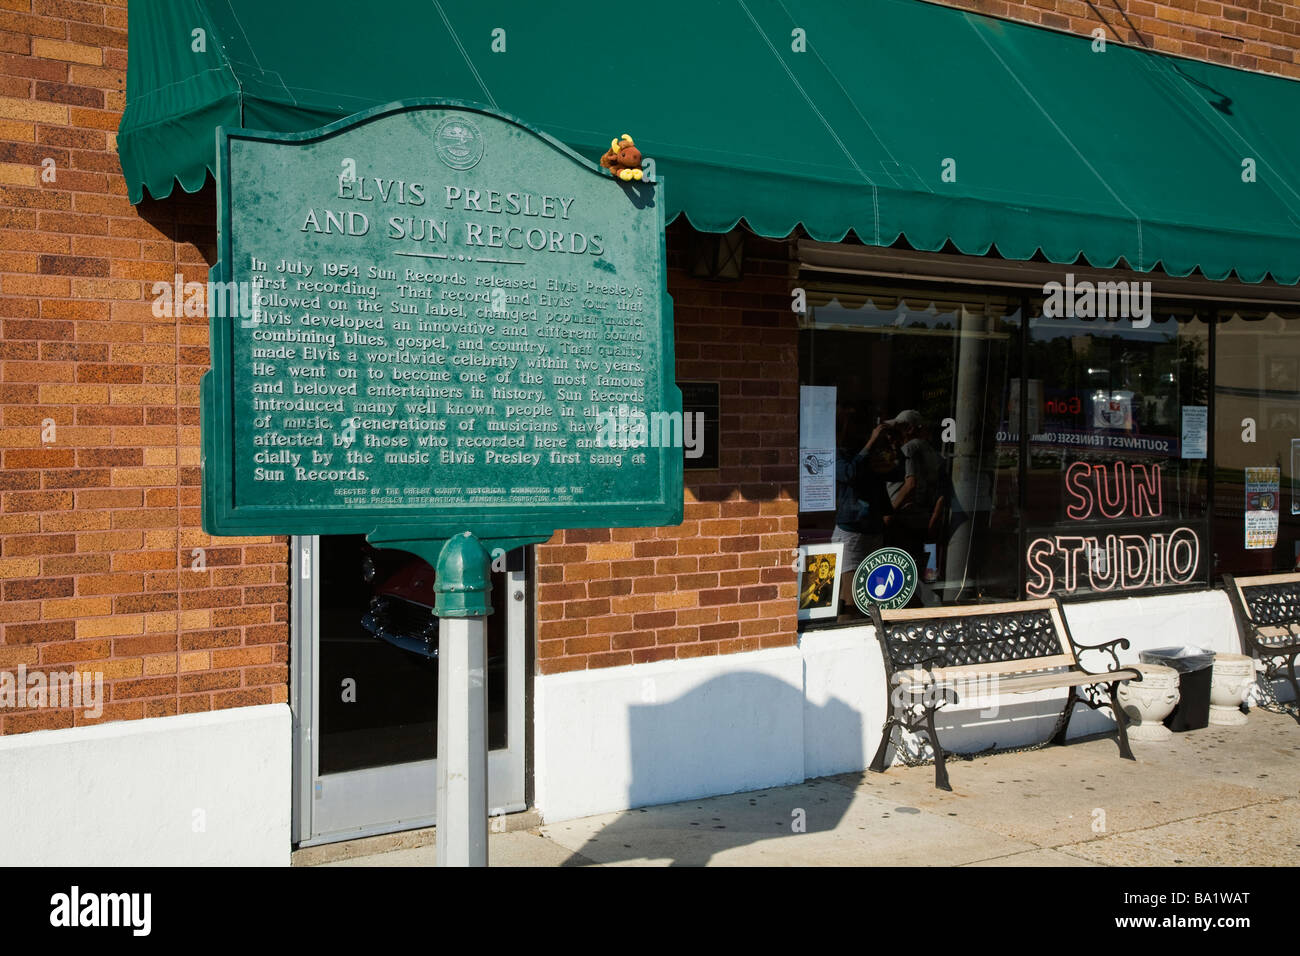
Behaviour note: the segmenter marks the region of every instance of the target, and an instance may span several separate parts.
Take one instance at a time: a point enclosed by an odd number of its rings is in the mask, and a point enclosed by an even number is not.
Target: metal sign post
[[[486,616],[492,612],[490,601],[490,556],[479,540],[467,531],[446,541],[437,559],[436,613],[439,618],[437,796],[436,862],[438,866],[488,866],[488,794],[486,664]]]

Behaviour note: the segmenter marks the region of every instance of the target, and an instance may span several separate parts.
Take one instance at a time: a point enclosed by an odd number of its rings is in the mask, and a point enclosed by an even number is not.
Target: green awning
[[[1129,268],[1296,284],[1300,269],[1300,83],[1165,56],[1073,36],[912,0],[695,0],[626,7],[551,5],[528,0],[391,0],[374,5],[326,0],[132,0],[129,9],[129,91],[117,143],[132,200],[201,188],[213,165],[216,125],[299,132],[398,98],[433,97],[473,101],[513,114],[595,160],[616,134],[631,133],[665,180],[670,219],[682,213],[700,231],[726,232],[742,219],[762,236],[785,237],[800,225],[816,240],[839,241],[851,230],[866,244],[890,245],[902,238],[914,248],[1028,259],[1039,253],[1054,263]]]

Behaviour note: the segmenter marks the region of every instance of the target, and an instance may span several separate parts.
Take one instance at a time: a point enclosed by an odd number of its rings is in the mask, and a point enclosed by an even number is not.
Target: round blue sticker
[[[893,609],[905,606],[911,599],[915,591],[918,578],[915,562],[907,552],[891,547],[877,550],[864,559],[854,574],[853,585],[854,601],[863,613],[868,613],[869,606],[873,604],[883,609]]]
[[[882,602],[891,600],[904,588],[904,571],[899,565],[888,563],[878,567],[868,575],[867,584],[868,590],[872,598]]]

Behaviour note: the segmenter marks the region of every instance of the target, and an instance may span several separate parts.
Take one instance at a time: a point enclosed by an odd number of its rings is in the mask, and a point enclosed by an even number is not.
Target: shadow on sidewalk
[[[821,706],[807,704],[802,689],[769,675],[750,671],[721,675],[668,702],[630,705],[628,719],[632,773],[627,790],[627,810],[589,836],[563,865],[570,866],[648,859],[671,860],[671,865],[705,865],[719,852],[783,836],[835,830],[852,800],[852,790],[821,780],[804,783],[804,758],[808,728],[843,739],[862,739],[862,715],[837,698]],[[697,797],[702,792],[724,796]]]

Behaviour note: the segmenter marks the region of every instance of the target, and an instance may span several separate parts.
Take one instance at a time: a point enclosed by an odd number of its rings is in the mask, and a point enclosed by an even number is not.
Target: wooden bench
[[[1300,685],[1297,681],[1296,660],[1300,650],[1300,574],[1291,573],[1237,578],[1225,573],[1224,582],[1238,626],[1244,652],[1265,664],[1262,681],[1258,681],[1263,697],[1261,706],[1271,711],[1290,714],[1300,720]],[[1296,702],[1288,707],[1277,700],[1272,688],[1272,682],[1286,676],[1294,692]]]
[[[1092,647],[1075,644],[1056,598],[1024,602],[886,611],[872,607],[870,613],[883,654],[890,703],[880,745],[870,770],[884,772],[886,752],[895,727],[927,732],[934,755],[936,788],[951,790],[945,766],[945,752],[937,738],[933,714],[946,703],[957,703],[959,692],[971,687],[973,696],[1020,694],[1052,689],[1069,689],[1066,705],[1048,742],[1062,743],[1076,702],[1095,709],[1109,706],[1114,714],[1120,756],[1133,760],[1127,736],[1125,714],[1114,703],[1120,680],[1141,681],[1140,671],[1121,666],[1116,649],[1128,649],[1130,641],[1122,638]],[[1106,671],[1089,671],[1079,664],[1079,656],[1090,651],[1110,655]]]

